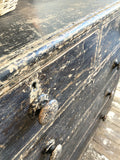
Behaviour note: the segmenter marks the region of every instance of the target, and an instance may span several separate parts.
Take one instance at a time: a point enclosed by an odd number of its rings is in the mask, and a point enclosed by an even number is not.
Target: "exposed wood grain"
[[[81,153],[84,147],[97,125],[101,116],[102,115],[106,114],[112,100],[112,96],[106,98],[105,93],[107,89],[114,90],[118,81],[119,73],[118,68],[112,68],[113,63],[116,58],[120,61],[120,41],[119,37],[120,3],[117,2],[109,6],[105,9],[99,11],[61,30],[59,30],[61,26],[58,26],[56,33],[54,28],[49,28],[57,25],[57,20],[53,23],[54,18],[49,16],[43,16],[42,12],[44,8],[39,9],[38,16],[33,12],[39,7],[47,5],[44,1],[40,3],[36,1],[36,3],[20,0],[20,1],[16,15],[12,13],[2,18],[3,25],[1,22],[2,29],[0,32],[3,44],[0,45],[2,52],[0,60],[0,84],[1,88],[0,105],[1,110],[0,115],[0,153],[1,159],[7,160],[8,159],[41,159],[48,160],[50,155],[46,154],[43,154],[45,144],[50,138],[54,138],[57,144],[61,143],[63,146],[63,151],[61,159],[77,159]],[[29,107],[36,97],[42,93],[49,94],[50,99],[56,98],[59,103],[59,109],[54,121],[44,126],[40,125],[38,121],[38,114],[32,120],[28,115],[28,111]],[[68,20],[67,24],[71,23],[77,15],[75,12],[69,12],[76,14],[70,17],[64,16],[62,18],[64,23],[62,27],[67,25],[63,20]],[[37,87],[32,88],[34,81]],[[64,7],[68,7],[67,3],[64,3]],[[56,7],[56,2],[52,1],[48,4],[55,3]],[[81,7],[76,2],[76,7]],[[12,21],[6,21],[9,17]],[[47,12],[52,11],[52,7],[50,10],[46,10]],[[116,116],[113,121],[116,122]],[[47,26],[49,30],[45,30]],[[64,2],[61,0],[60,4]],[[60,13],[64,14],[61,10]],[[64,19],[65,17],[69,19]]]
[[[119,159],[118,155],[114,154],[114,152],[110,151],[110,150],[105,148],[99,144],[94,141],[93,140],[92,144],[97,153],[101,155],[102,157],[106,157],[107,159],[108,160],[114,160],[112,159],[117,160],[119,160],[118,157]],[[97,159],[99,160],[99,158]],[[105,160],[106,160],[106,159],[105,158]]]
[[[120,106],[118,102],[114,101],[112,103],[112,108],[118,112],[120,112]]]
[[[110,152],[112,152],[116,155],[119,155],[120,151],[120,145],[119,145],[112,140],[108,137],[104,136],[104,133],[100,132],[96,132],[95,136],[94,137],[94,141],[95,141],[101,145],[101,147],[103,147]]]
[[[87,150],[84,154],[84,156],[80,159],[83,160],[108,160],[108,158],[104,155],[101,154],[94,149],[97,147],[99,148],[98,143],[97,145],[94,141],[94,144],[92,143],[91,142]]]
[[[115,111],[114,109],[111,109],[109,113],[108,114],[108,119],[113,123],[119,127],[120,127],[120,113]]]

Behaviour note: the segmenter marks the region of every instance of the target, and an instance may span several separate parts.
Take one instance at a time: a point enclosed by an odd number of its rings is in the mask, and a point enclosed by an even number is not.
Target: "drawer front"
[[[109,60],[93,78],[92,76],[92,81],[84,86],[79,87],[71,97],[71,100],[67,101],[64,106],[59,110],[58,114],[54,123],[49,126],[44,134],[41,134],[42,131],[39,131],[32,140],[28,142],[20,152],[19,154],[15,155],[14,159],[18,159],[21,157],[24,159],[32,159],[34,156],[34,159],[49,159],[50,154],[43,154],[43,151],[45,147],[45,143],[50,139],[55,139],[57,144],[62,144],[63,148],[62,156],[61,159],[73,159],[72,157],[76,158],[81,152],[85,143],[87,138],[93,129],[93,128],[103,112],[106,105],[111,102],[111,98],[110,100],[109,97],[105,97],[105,92],[108,88],[112,90],[114,89],[117,83],[119,75],[119,71],[116,68],[112,70],[112,62],[114,61],[114,57],[120,59],[119,52],[120,50],[119,50],[113,54]],[[77,147],[80,147],[79,152],[79,154],[77,151]],[[17,143],[14,147],[14,148],[19,145],[19,143]],[[8,148],[10,153],[11,148],[9,147]],[[77,154],[74,154],[75,151]]]

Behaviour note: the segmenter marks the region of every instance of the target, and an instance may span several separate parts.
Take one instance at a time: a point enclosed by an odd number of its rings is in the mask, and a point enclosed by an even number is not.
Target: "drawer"
[[[115,58],[118,58],[118,62],[120,59],[119,52],[120,50],[117,50],[110,58],[107,62],[98,69],[88,81],[85,85],[79,85],[65,102],[60,105],[60,108],[56,117],[56,121],[52,123],[42,127],[42,129],[37,119],[33,120],[31,120],[25,113],[24,117],[21,117],[20,121],[24,123],[24,127],[15,135],[10,139],[9,140],[4,150],[3,155],[4,159],[7,159],[7,156],[11,157],[15,156],[16,159],[19,159],[21,155],[24,158],[28,158],[28,159],[34,155],[35,157],[34,151],[36,154],[36,158],[49,157],[49,155],[44,155],[43,156],[42,151],[44,148],[45,143],[48,139],[52,139],[54,138],[56,139],[56,143],[62,143],[64,148],[69,148],[70,142],[69,143],[70,139],[73,144],[72,137],[75,138],[73,135],[79,132],[76,132],[77,128],[79,128],[81,132],[80,133],[80,137],[86,133],[87,129],[87,123],[90,121],[89,125],[95,123],[95,115],[97,114],[99,115],[102,110],[101,106],[105,106],[102,104],[106,103],[106,98],[104,97],[104,93],[106,89],[105,86],[103,89],[103,85],[104,87],[106,83],[112,84],[111,88],[114,88],[113,84],[116,85],[118,79],[119,73],[117,69],[117,67],[113,69],[112,70],[112,65]],[[72,151],[72,147],[70,150],[64,149],[65,153],[63,154],[66,158]],[[61,98],[66,96],[66,91],[61,97],[60,101],[61,100],[63,99]],[[26,121],[22,121],[22,118],[25,118]],[[50,88],[51,83],[49,83],[48,88]],[[50,92],[48,92],[52,95],[54,93]],[[56,100],[57,99],[59,98],[55,96]],[[110,83],[113,81],[115,83]],[[42,74],[44,73],[46,72],[42,72]],[[91,118],[89,117],[94,116]],[[82,127],[85,126],[85,128]],[[82,141],[81,144],[83,144]],[[111,81],[109,80],[112,79]],[[44,85],[43,88],[44,90]],[[99,117],[98,115],[97,118]],[[86,139],[87,135],[85,138]],[[32,148],[30,147],[33,146]]]

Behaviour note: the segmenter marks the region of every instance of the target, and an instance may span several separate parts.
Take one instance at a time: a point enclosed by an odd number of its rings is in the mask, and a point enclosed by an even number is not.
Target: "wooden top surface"
[[[106,121],[100,123],[95,133],[88,146],[83,155],[79,160],[120,160],[120,79],[119,82],[112,104],[112,107],[107,116],[107,117]]]
[[[17,50],[21,48],[27,44],[36,40],[40,40],[43,42],[48,38],[52,36],[55,32],[59,32],[59,30],[71,25],[77,21],[85,17],[86,16],[90,16],[92,12],[93,13],[99,10],[104,8],[114,2],[116,2],[119,0],[51,0],[53,1],[45,0],[19,0],[18,5],[16,10],[5,15],[1,17],[0,18],[0,57],[10,54],[12,52]]]

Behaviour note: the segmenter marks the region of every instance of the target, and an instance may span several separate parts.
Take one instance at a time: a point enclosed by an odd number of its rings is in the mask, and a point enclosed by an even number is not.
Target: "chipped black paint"
[[[120,33],[119,31],[120,25],[119,21],[120,23],[120,14],[118,13],[115,14],[116,18],[110,21],[111,22],[107,22],[108,20],[106,20],[106,24],[107,23],[109,23],[104,25],[103,24],[102,31],[103,29],[102,34],[101,47],[101,51],[100,53],[101,57],[101,61],[103,61],[112,50],[114,46],[117,46],[120,42]],[[114,41],[113,39],[114,36]]]
[[[19,36],[16,42],[16,48],[11,48],[11,51],[17,51],[8,53],[6,50],[6,55],[2,55],[0,59],[0,77],[1,81],[0,83],[1,89],[0,106],[1,110],[0,117],[0,138],[0,146],[2,146],[0,153],[1,159],[7,160],[8,159],[49,159],[48,155],[43,155],[44,143],[50,138],[55,138],[57,144],[62,144],[63,148],[62,159],[77,159],[83,148],[88,138],[91,134],[101,114],[106,114],[109,105],[112,99],[106,98],[104,94],[109,85],[110,89],[114,89],[118,81],[119,71],[116,67],[112,68],[115,58],[120,62],[119,22],[119,10],[120,4],[117,3],[110,6],[106,9],[84,18],[84,21],[80,21],[73,24],[61,31],[59,30],[56,34],[46,35],[55,30],[51,29],[47,31],[43,26],[44,37],[43,36],[44,41],[40,39],[42,31],[36,26],[36,24],[34,30],[30,23],[23,25],[24,31],[24,35],[20,33],[24,40],[25,46],[23,46],[23,42],[20,41],[20,45],[18,44],[19,40]],[[31,83],[37,79],[41,88],[41,93],[49,94],[50,99],[54,98],[58,100],[60,107],[54,121],[44,126],[40,126],[37,115],[32,121],[28,115],[28,110],[30,103]],[[34,6],[26,1],[24,1],[20,0],[19,9],[15,11],[18,16],[24,11],[24,4],[26,4],[27,11],[29,11]],[[19,17],[18,21],[29,19],[29,13],[31,12],[26,12],[25,16]],[[10,15],[13,19],[16,17],[13,12],[1,18],[4,22]],[[15,27],[19,29],[19,25],[15,23]],[[31,33],[31,37],[28,36],[29,40],[27,38],[28,33]],[[13,27],[11,32],[15,36]],[[20,51],[15,49],[20,46]],[[8,47],[11,47],[11,43],[8,43]],[[26,30],[30,27],[30,32]],[[31,14],[34,17],[33,11]],[[40,24],[45,25],[45,22]],[[7,56],[7,62],[5,57],[5,56]]]
[[[86,30],[90,30],[90,26],[93,27],[97,20],[97,24],[112,12],[118,9],[119,4],[108,7],[105,11],[104,9],[103,12],[99,11],[94,14],[92,14],[89,16],[85,17],[84,22],[78,21],[77,23],[70,25],[67,27],[65,27],[65,31],[63,30],[62,29],[62,34],[60,29],[57,33],[53,33],[53,30],[50,31],[53,34],[45,33],[43,34],[41,30],[41,25],[46,25],[48,32],[50,29],[49,24],[48,22],[44,24],[44,21],[49,21],[49,18],[46,17],[46,19],[42,16],[42,12],[38,17],[37,16],[34,12],[35,12],[35,7],[40,7],[44,6],[44,2],[42,5],[38,3],[38,6],[35,5],[37,1],[33,2],[33,6],[30,5],[28,1],[23,2],[25,1],[20,0],[19,4],[18,5],[18,10],[16,10],[16,17],[15,15],[11,13],[9,18],[12,20],[10,21],[6,22],[7,16],[2,17],[2,23],[0,24],[8,23],[7,27],[12,25],[12,23],[17,25],[16,26],[12,31],[11,30],[14,39],[11,41],[15,41],[17,43],[19,48],[19,42],[20,41],[20,51],[16,49],[15,53],[13,48],[12,53],[11,55],[9,50],[8,61],[1,67],[0,72],[0,79],[2,82],[1,91],[0,95],[4,94],[4,88],[10,88],[14,87],[17,83],[17,78],[13,75],[19,76],[19,79],[22,80],[24,75],[28,76],[28,73],[32,73],[36,68],[36,62],[39,62],[39,66],[45,64],[45,60],[43,63],[41,59],[46,59],[46,63],[47,62],[52,59],[56,53],[54,53],[54,51],[58,54],[68,46],[70,46],[70,42],[74,43],[73,42],[73,39]],[[19,36],[15,38],[14,33],[15,35],[14,30],[20,29],[19,25],[23,24],[22,28],[25,28],[24,32],[26,33],[22,33],[25,37],[22,36],[20,40],[19,39]],[[81,18],[85,16],[87,12],[91,11],[87,9],[90,7],[89,6],[87,2],[88,7],[87,5],[83,10],[82,14],[80,13],[79,15]],[[73,21],[72,17],[68,15],[67,25]],[[30,42],[30,46],[29,44],[24,47],[23,43],[23,37],[26,43]],[[53,12],[49,14],[52,16],[50,19],[50,24],[54,24],[51,21],[54,17],[54,16],[52,14]],[[95,11],[95,8],[98,7],[98,4],[94,3],[93,11]],[[26,11],[23,15],[22,11],[24,11],[24,5],[26,5]],[[1,61],[3,64],[5,55],[3,54],[2,53],[3,57]],[[61,27],[67,26],[63,19],[61,22],[65,24]],[[75,3],[80,7],[81,7],[80,3]],[[30,37],[25,35],[29,35],[29,33],[32,33]],[[14,62],[11,61],[11,57],[13,59],[14,57]],[[1,50],[6,51],[6,46],[5,48]],[[39,8],[40,12],[44,10]],[[39,39],[39,41],[35,41],[34,39]],[[31,20],[31,16],[33,17],[33,21]],[[68,8],[68,6],[64,4],[66,9],[67,6]],[[44,12],[45,16],[48,13]],[[71,15],[74,17],[74,21],[76,16]],[[39,37],[43,37],[44,34],[45,38],[41,38]],[[16,24],[16,20],[18,21],[18,24]],[[49,55],[50,52],[53,52],[53,53]],[[76,15],[79,13],[77,11],[77,14],[73,13]],[[2,45],[2,41],[1,43],[2,47],[5,44]],[[22,60],[20,57],[22,54]],[[103,5],[101,2],[100,6]],[[56,20],[58,18],[57,17],[54,19]],[[108,3],[107,1],[103,3]],[[60,6],[56,5],[58,6],[56,7],[62,7]],[[60,14],[56,14],[56,16],[59,15]],[[10,45],[11,47],[11,43],[9,41]],[[64,1],[60,3],[64,3]],[[86,2],[82,2],[83,4]],[[85,9],[86,7],[86,11],[85,13]],[[71,11],[68,13],[72,13]],[[8,38],[6,38],[7,42]],[[73,1],[70,2],[73,3]],[[44,33],[44,28],[43,31]],[[69,45],[64,45],[67,44]]]

